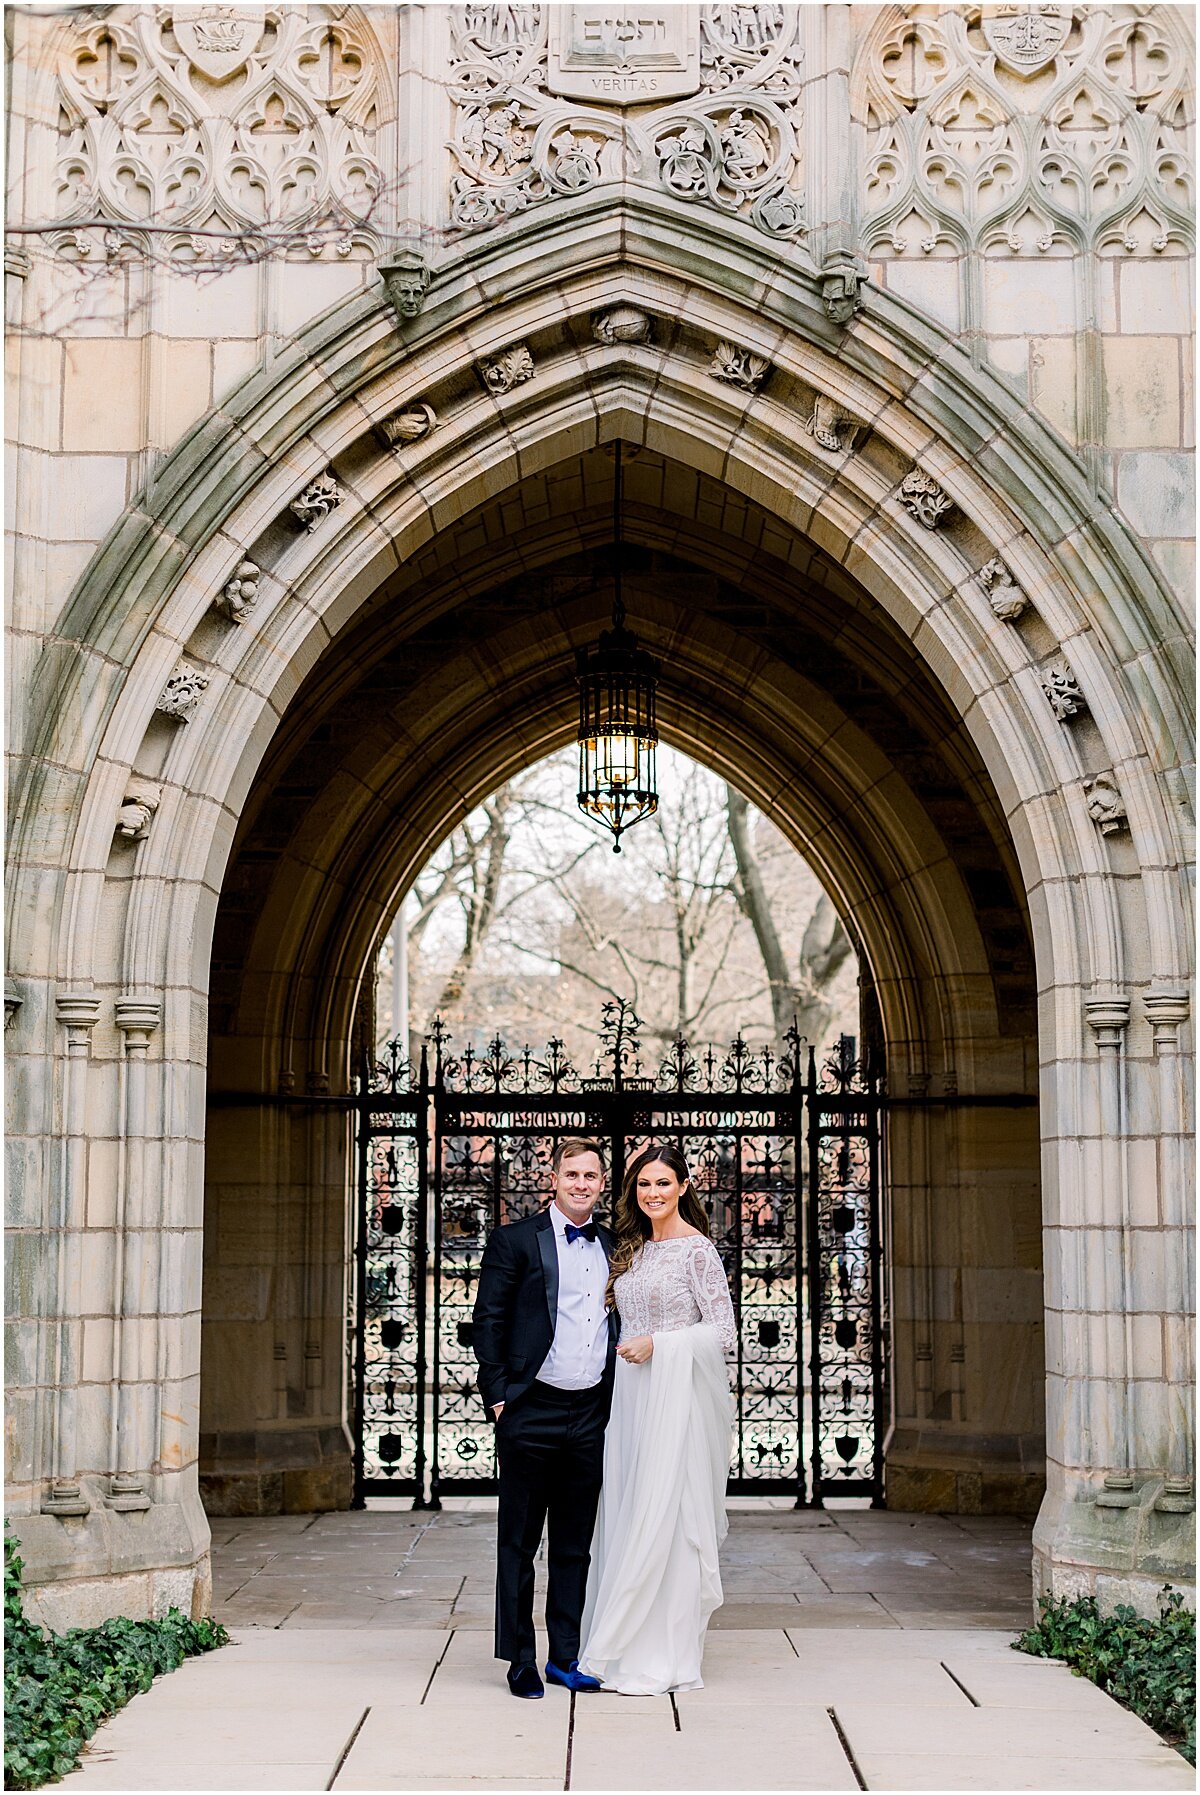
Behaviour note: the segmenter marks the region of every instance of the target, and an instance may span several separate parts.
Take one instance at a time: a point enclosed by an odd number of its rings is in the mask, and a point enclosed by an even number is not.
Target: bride
[[[585,1601],[579,1669],[620,1694],[643,1695],[699,1689],[706,1628],[722,1597],[717,1550],[727,1531],[725,1495],[733,1414],[724,1354],[736,1350],[735,1320],[726,1276],[681,1151],[670,1143],[646,1147],[625,1174],[615,1220],[617,1242],[610,1261],[608,1301],[618,1309],[621,1327],[612,1411],[605,1438],[603,1480]]]

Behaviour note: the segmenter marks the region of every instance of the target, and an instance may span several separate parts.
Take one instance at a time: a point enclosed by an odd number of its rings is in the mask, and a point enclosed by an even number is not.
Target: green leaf
[[[5,1689],[5,1788],[31,1790],[68,1773],[77,1764],[81,1748],[99,1724],[154,1681],[155,1676],[176,1668],[186,1657],[216,1649],[228,1642],[226,1629],[210,1619],[194,1623],[174,1608],[160,1621],[136,1621],[119,1616],[91,1629],[73,1629],[56,1637],[24,1617],[22,1599],[22,1564],[6,1520],[4,1545]]]

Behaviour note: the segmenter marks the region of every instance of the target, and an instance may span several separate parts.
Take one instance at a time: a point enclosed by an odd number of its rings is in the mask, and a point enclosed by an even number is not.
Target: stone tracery
[[[894,9],[860,64],[858,104],[866,132],[864,243],[897,255],[929,255],[942,240],[966,249],[1049,250],[1058,242],[1086,251],[1106,243],[1158,249],[1190,239],[1191,176],[1181,139],[1187,70],[1169,31],[1146,8],[952,8],[918,5]]]
[[[58,90],[60,152],[54,174],[56,216],[66,222],[100,219],[121,223],[247,229],[284,221],[297,227],[332,218],[351,228],[370,222],[385,183],[378,151],[380,107],[376,61],[365,38],[342,9],[277,6],[209,9],[196,18],[166,9],[110,9],[102,22],[81,24],[62,53]]]

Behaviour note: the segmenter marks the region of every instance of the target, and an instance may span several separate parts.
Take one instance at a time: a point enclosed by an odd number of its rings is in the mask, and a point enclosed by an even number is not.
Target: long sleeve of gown
[[[688,1255],[688,1272],[695,1299],[700,1311],[701,1320],[716,1329],[726,1356],[736,1351],[736,1323],[727,1277],[718,1251],[710,1240],[699,1238]]]

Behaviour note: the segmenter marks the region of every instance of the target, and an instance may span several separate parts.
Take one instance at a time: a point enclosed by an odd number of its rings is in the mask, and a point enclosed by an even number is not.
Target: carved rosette
[[[1023,614],[1029,602],[1025,594],[1000,556],[993,556],[979,571],[977,577],[995,616],[1001,621],[1014,622]]]
[[[1042,667],[1040,674],[1040,681],[1056,718],[1062,723],[1088,711],[1087,701],[1072,669],[1064,657]]]
[[[717,347],[710,368],[711,375],[715,378],[749,393],[757,393],[772,366],[767,358],[721,340]]]
[[[211,675],[185,658],[181,658],[169,678],[155,706],[155,710],[181,722],[188,722],[201,697],[210,683]]]
[[[787,240],[803,232],[800,98],[803,59],[798,8],[776,5],[639,8],[621,13],[622,30],[614,36],[610,14],[575,5],[491,6],[453,7],[451,85],[457,99],[450,205],[452,220],[463,229],[486,226],[538,204],[608,182],[635,181],[743,218],[769,236]],[[634,102],[644,108],[635,119],[624,110]],[[656,97],[668,103],[646,113]]]
[[[943,523],[953,507],[953,502],[933,477],[915,466],[901,483],[898,495],[901,504],[926,529],[933,530]]]
[[[1084,793],[1089,816],[1102,835],[1109,836],[1128,831],[1128,821],[1126,807],[1113,771],[1107,769],[1084,781]]]
[[[290,504],[289,509],[300,526],[311,533],[342,503],[343,493],[332,471],[327,471],[309,484]]]
[[[419,442],[428,436],[436,425],[436,414],[429,404],[420,402],[393,415],[383,421],[380,428],[390,447],[397,449]]]
[[[253,561],[246,559],[240,562],[214,602],[216,608],[232,622],[239,624],[244,621],[258,601],[261,570]]]
[[[521,343],[510,347],[494,357],[484,359],[477,364],[480,375],[487,390],[496,395],[503,394],[532,378],[535,371],[533,359],[527,345]]]

